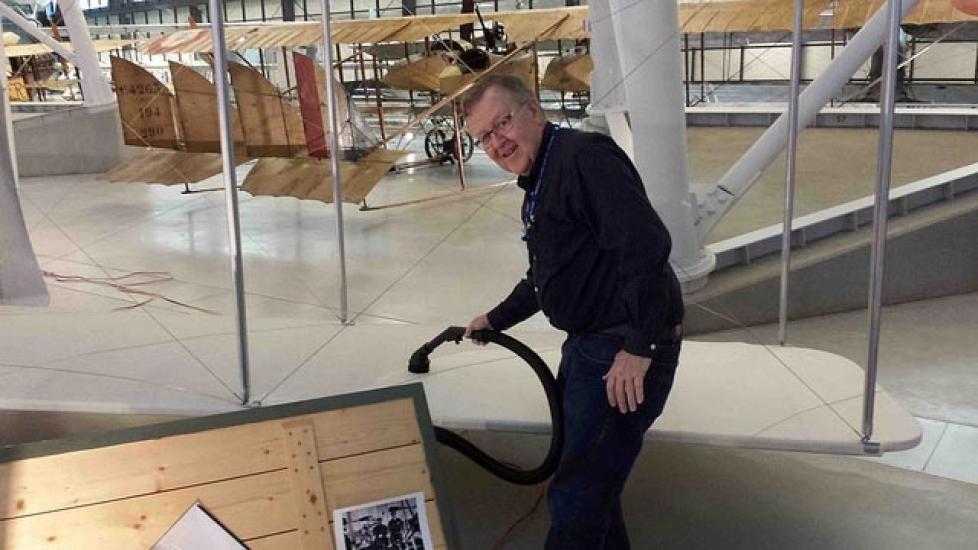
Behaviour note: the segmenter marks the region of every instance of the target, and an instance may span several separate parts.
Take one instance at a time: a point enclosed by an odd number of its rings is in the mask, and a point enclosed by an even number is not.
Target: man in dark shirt
[[[469,322],[467,334],[480,329],[505,330],[542,310],[553,326],[567,332],[558,377],[564,414],[565,446],[547,496],[552,523],[547,539],[547,549],[620,549],[629,547],[619,498],[648,428],[662,411],[673,382],[681,347],[683,307],[680,285],[668,261],[671,248],[670,234],[652,207],[635,167],[612,139],[602,135],[559,128],[548,122],[534,94],[518,78],[493,74],[477,83],[462,102],[468,131],[498,166],[519,176],[518,184],[525,192],[521,215],[529,259],[528,273],[499,305]]]

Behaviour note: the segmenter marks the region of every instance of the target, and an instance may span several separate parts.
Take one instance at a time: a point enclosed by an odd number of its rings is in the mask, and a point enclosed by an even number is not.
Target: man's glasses
[[[481,149],[485,149],[488,146],[492,145],[496,136],[508,133],[512,128],[515,114],[526,104],[522,104],[512,111],[498,120],[491,129],[480,136],[473,136],[475,145]]]

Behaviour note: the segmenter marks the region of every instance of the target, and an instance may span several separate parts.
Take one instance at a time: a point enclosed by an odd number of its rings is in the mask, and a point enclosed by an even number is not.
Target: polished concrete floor
[[[970,548],[975,538],[978,469],[973,458],[978,447],[978,353],[972,333],[978,317],[978,295],[965,295],[886,308],[880,380],[925,426],[924,442],[917,449],[872,460],[659,444],[644,452],[625,498],[637,548],[793,547],[806,548]],[[503,296],[526,267],[518,238],[520,193],[512,187],[477,190],[505,177],[478,155],[467,171],[470,191],[441,201],[371,212],[345,208],[352,317],[369,322],[462,323]],[[169,298],[227,315],[232,311],[222,196],[215,194],[180,195],[178,188],[97,182],[91,175],[23,179],[20,195],[41,267],[56,274],[102,277],[140,271],[167,271],[175,279],[144,287]],[[249,315],[264,317],[280,316],[335,319],[339,308],[333,205],[242,195],[241,208]],[[448,477],[467,489],[456,498],[457,513],[468,548],[487,548],[532,502],[539,489],[506,488],[444,452]],[[862,186],[873,162],[866,131],[812,132],[812,143],[836,147],[842,132],[856,141],[827,164],[824,149],[807,165],[826,178],[812,177],[810,190],[801,194],[804,209],[868,194],[840,179],[848,174]],[[865,322],[860,312],[792,322],[790,343],[833,351],[864,364]],[[923,132],[912,148],[934,147],[897,168],[911,180],[974,161],[974,133]],[[691,128],[691,175],[709,180],[757,134],[753,129],[700,134]],[[371,206],[456,190],[455,176],[448,166],[388,177],[370,197]],[[106,286],[49,280],[53,308],[104,311],[143,300]],[[7,442],[106,428],[112,420],[100,417],[48,417],[43,425],[25,413],[0,416]],[[750,195],[729,223],[733,233],[773,215],[778,199]],[[538,548],[546,514],[539,513],[514,533],[509,548]],[[709,334],[698,338],[771,343],[773,327],[756,327],[746,331]],[[539,442],[508,436],[494,445],[517,454],[539,449]],[[156,299],[142,308],[190,313],[185,306]],[[543,329],[546,320],[536,316],[527,325]],[[845,170],[837,166],[844,158],[860,163]],[[770,187],[781,177],[769,168]],[[159,420],[139,417],[127,423]]]

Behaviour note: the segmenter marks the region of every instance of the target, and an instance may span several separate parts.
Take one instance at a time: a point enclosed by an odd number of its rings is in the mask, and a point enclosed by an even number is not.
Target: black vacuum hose
[[[555,472],[560,456],[564,438],[561,402],[555,379],[548,366],[533,350],[514,338],[496,331],[475,331],[472,335],[475,340],[494,343],[506,348],[524,360],[532,369],[541,383],[546,394],[550,411],[552,426],[551,444],[546,456],[540,465],[530,470],[526,470],[505,464],[495,459],[461,436],[449,430],[436,426],[434,429],[437,441],[456,450],[496,476],[511,483],[522,485],[531,485],[540,483],[548,479]],[[449,327],[434,339],[423,345],[411,355],[408,370],[413,373],[422,374],[429,372],[430,368],[429,354],[441,344],[448,341],[460,343],[464,336],[465,327]]]

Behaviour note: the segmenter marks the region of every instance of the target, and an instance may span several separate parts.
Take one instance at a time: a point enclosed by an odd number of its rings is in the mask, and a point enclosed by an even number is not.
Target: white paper
[[[219,523],[212,518],[197,502],[188,509],[157,543],[152,546],[151,550],[248,550],[245,546],[237,540]]]

